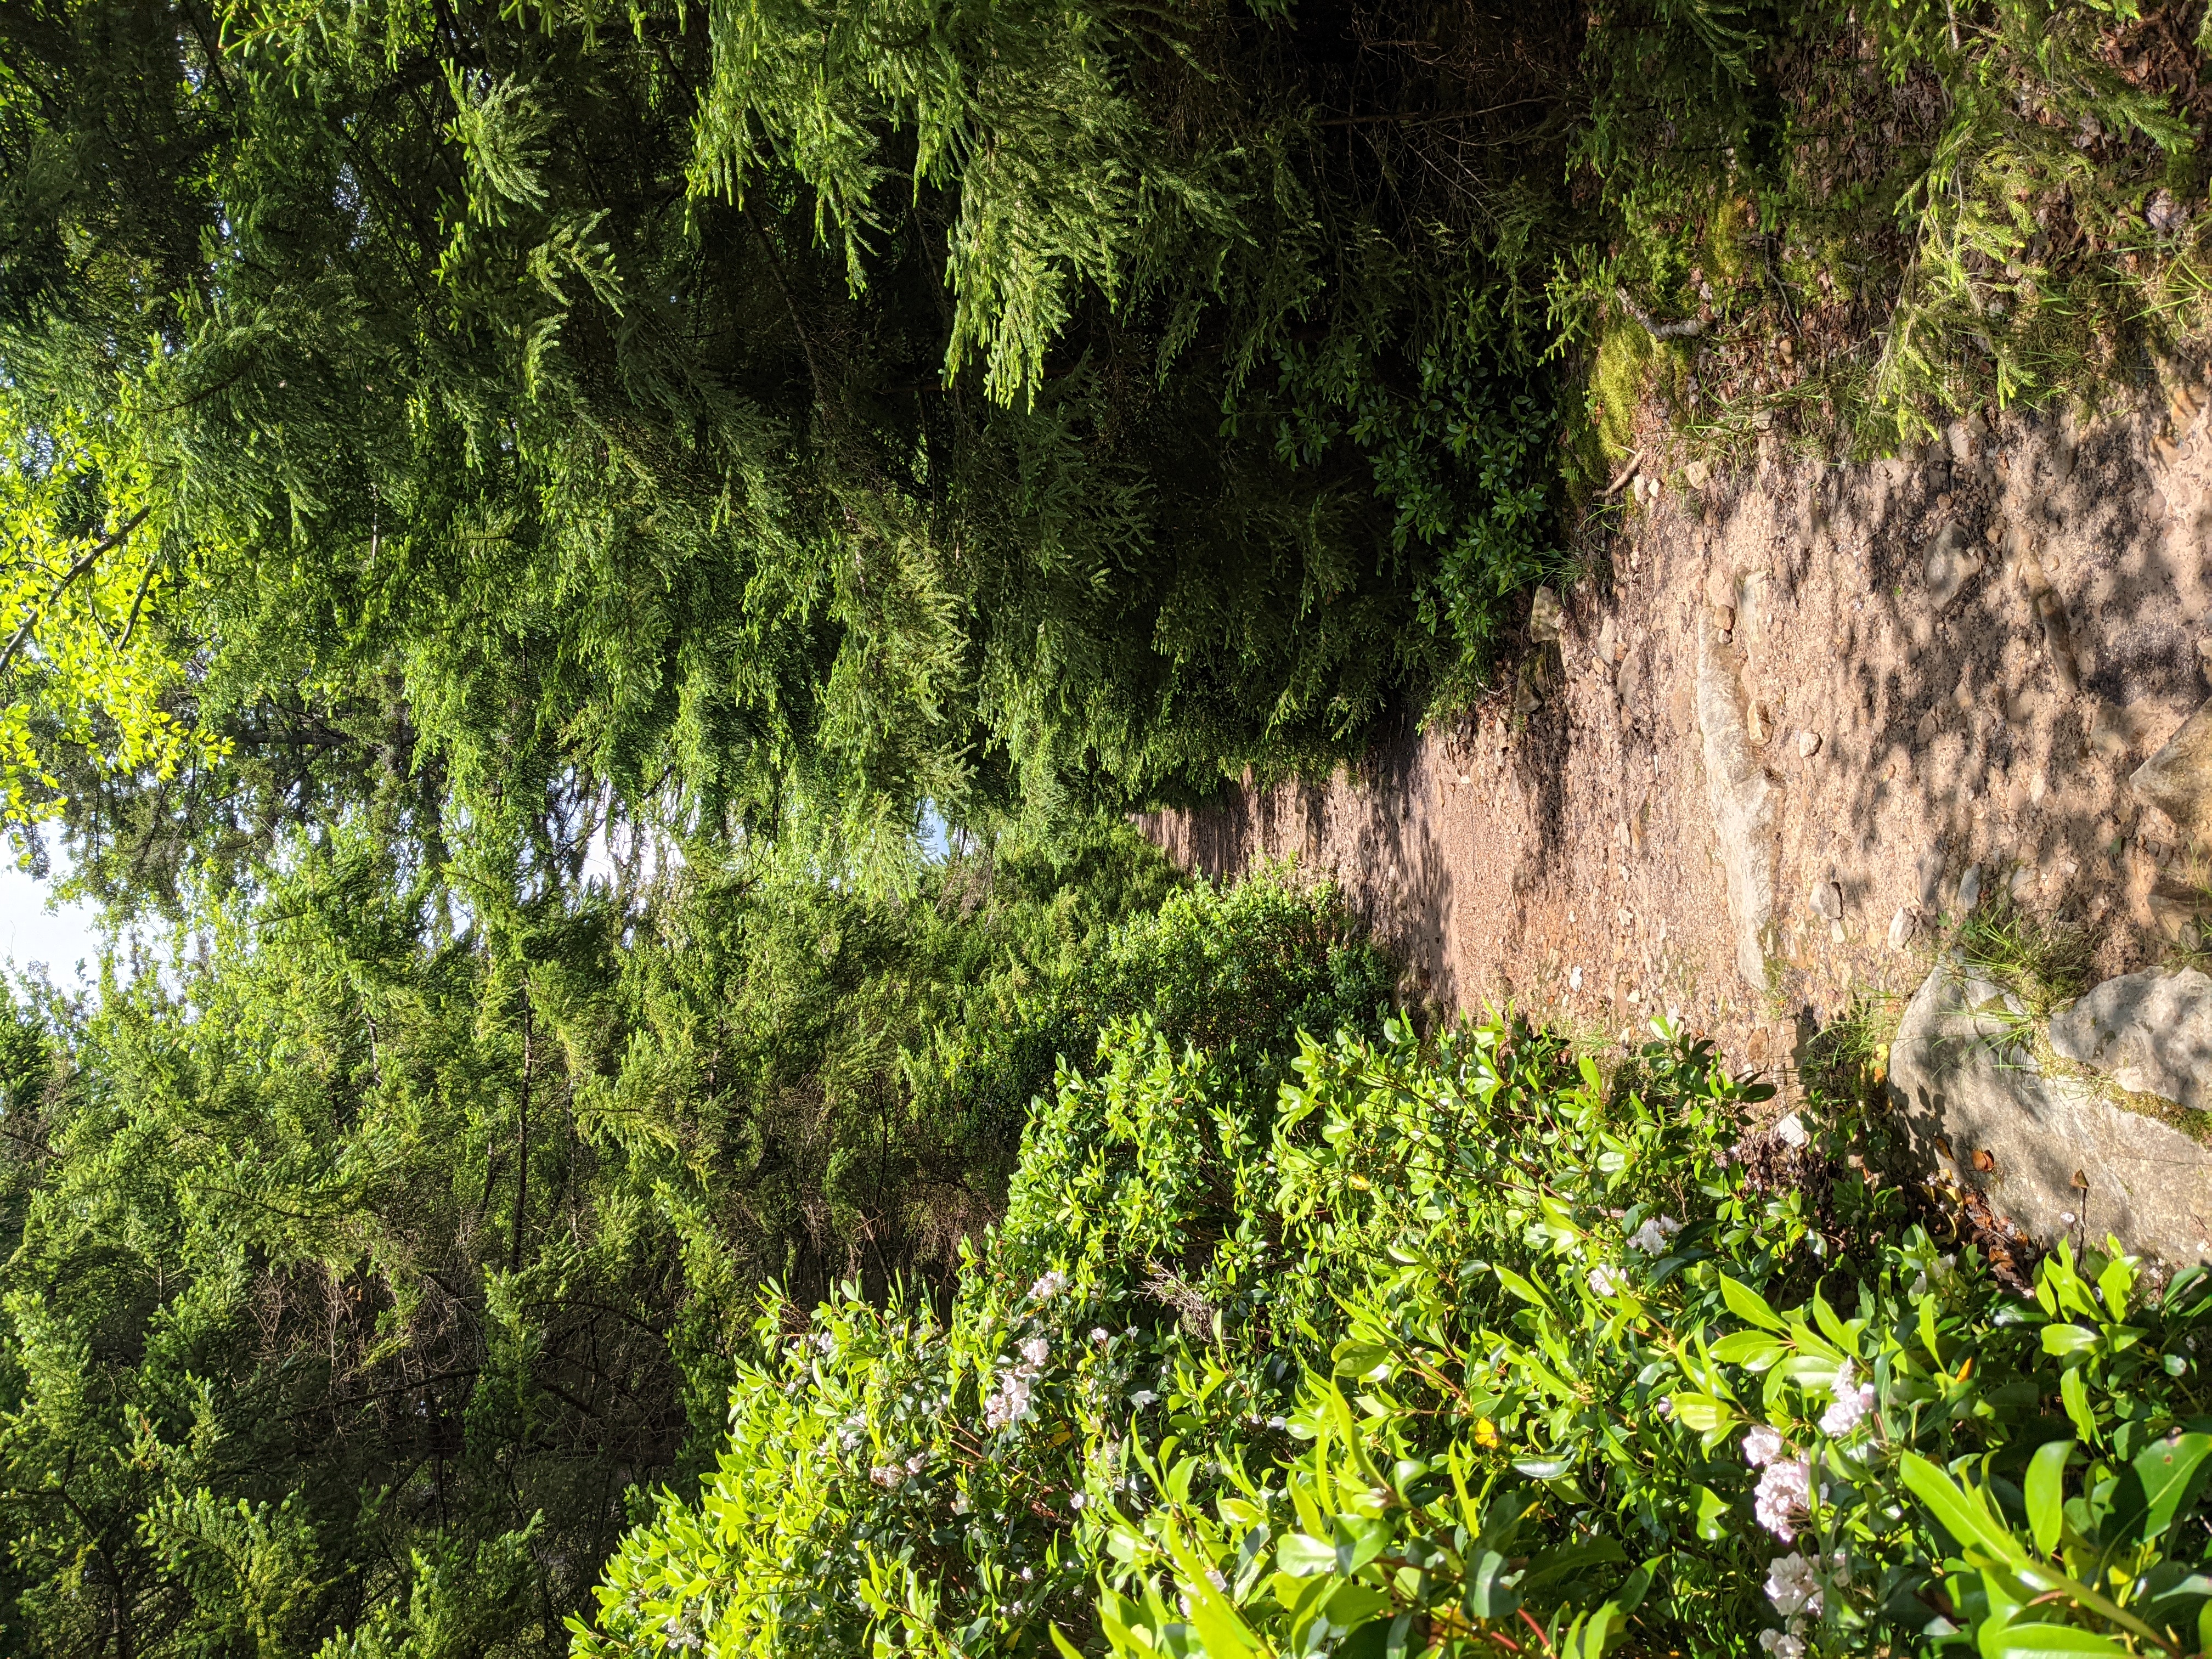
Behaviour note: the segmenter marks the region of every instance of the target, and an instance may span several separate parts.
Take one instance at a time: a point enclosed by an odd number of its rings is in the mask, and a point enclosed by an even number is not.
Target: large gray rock
[[[1890,1054],[1889,1089],[1917,1151],[1984,1193],[1990,1203],[2047,1246],[2063,1236],[2096,1245],[2115,1234],[2125,1248],[2179,1265],[2212,1259],[2212,1151],[2165,1124],[2109,1103],[2087,1079],[2045,1075],[2021,1040],[2027,1019],[2016,998],[1966,972],[1947,954],[1909,1003]]]
[[[2212,839],[2212,701],[2199,707],[2165,745],[2130,777],[2130,787],[2138,796],[2158,808],[2186,833]]]
[[[2194,969],[2153,969],[2107,980],[2051,1018],[2050,1035],[2053,1048],[2069,1059],[2110,1073],[2123,1090],[2155,1094],[2193,1110],[2212,1111],[2212,977]]]
[[[1773,913],[1776,854],[1775,815],[1770,784],[1752,751],[1743,713],[1736,696],[1735,675],[1719,647],[1711,616],[1699,613],[1695,699],[1711,811],[1726,882],[1728,905],[1739,971],[1747,984],[1762,992],[1767,988],[1766,934]]]

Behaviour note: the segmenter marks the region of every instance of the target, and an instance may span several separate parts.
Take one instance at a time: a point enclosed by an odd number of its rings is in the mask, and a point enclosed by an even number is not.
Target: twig
[[[1619,302],[1632,319],[1641,325],[1656,339],[1687,338],[1699,335],[1705,331],[1703,319],[1694,318],[1663,324],[1657,322],[1632,300],[1625,288],[1616,287],[1616,296]]]
[[[1597,499],[1601,501],[1617,493],[1635,474],[1644,458],[1644,451],[1639,448],[1631,457],[1622,470],[1606,488],[1598,494]]]
[[[58,599],[76,579],[88,570],[101,554],[122,541],[148,514],[149,508],[143,507],[115,532],[100,540],[69,568],[44,604],[50,605]],[[0,651],[0,674],[3,674],[33,630],[42,607],[34,607],[19,627],[3,651]]]
[[[1338,127],[1373,125],[1422,125],[1479,118],[1488,115],[1547,100],[1537,97],[1526,97],[1483,109],[1433,112],[1422,114],[1377,113],[1322,118],[1314,124],[1319,127]]]
[[[155,561],[149,559],[136,595],[122,636],[116,648],[118,652],[127,647],[137,621],[156,568]]]
[[[1762,238],[1761,248],[1762,265],[1768,282],[1780,300],[1793,333],[1797,332],[1801,325],[1795,308],[1789,296],[1786,287],[1775,269],[1770,243]]]

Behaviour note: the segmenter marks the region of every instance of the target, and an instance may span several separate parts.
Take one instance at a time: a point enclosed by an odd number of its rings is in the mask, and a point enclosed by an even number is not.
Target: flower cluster
[[[1840,1364],[1833,1382],[1834,1399],[1821,1418],[1820,1425],[1823,1432],[1838,1439],[1853,1432],[1875,1407],[1875,1390],[1871,1383],[1858,1383],[1853,1364],[1848,1358]]]
[[[1779,1431],[1769,1425],[1756,1425],[1746,1433],[1742,1451],[1748,1464],[1764,1469],[1754,1494],[1754,1512],[1759,1522],[1784,1543],[1793,1542],[1796,1535],[1796,1522],[1810,1507],[1810,1465],[1803,1459],[1784,1456],[1786,1449]]]
[[[887,1488],[893,1488],[903,1483],[908,1478],[920,1474],[927,1465],[928,1456],[926,1451],[917,1451],[902,1464],[896,1462],[873,1467],[870,1469],[870,1479],[876,1485]]]
[[[1047,1340],[1036,1336],[1020,1344],[1021,1361],[1001,1370],[996,1387],[984,1401],[986,1429],[994,1431],[1023,1420],[1031,1413],[1033,1384],[1050,1354]]]
[[[1681,1231],[1682,1224],[1662,1214],[1648,1218],[1627,1242],[1631,1248],[1653,1256],[1660,1255],[1668,1249],[1671,1238]]]
[[[1040,1304],[1048,1302],[1067,1288],[1069,1281],[1066,1273],[1056,1268],[1048,1271],[1035,1281],[1028,1293],[1030,1300]]]
[[[1607,1265],[1601,1264],[1590,1269],[1587,1276],[1589,1289],[1596,1296],[1609,1297],[1626,1289],[1626,1279],[1618,1270]]]
[[[1822,1614],[1827,1589],[1847,1587],[1851,1580],[1847,1553],[1837,1551],[1824,1564],[1818,1555],[1808,1556],[1795,1551],[1771,1562],[1765,1589],[1769,1598],[1785,1621],[1785,1628],[1764,1631],[1759,1637],[1760,1647],[1776,1659],[1802,1659],[1807,1649],[1806,1631],[1809,1623]]]

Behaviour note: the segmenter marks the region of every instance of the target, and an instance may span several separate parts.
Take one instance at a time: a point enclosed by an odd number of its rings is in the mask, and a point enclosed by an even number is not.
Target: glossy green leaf
[[[1550,1307],[1550,1299],[1540,1288],[1518,1273],[1502,1266],[1493,1266],[1493,1271],[1500,1282],[1508,1291],[1524,1301],[1541,1308]]]
[[[2100,1295],[2112,1321],[2124,1321],[2128,1315],[2131,1291],[2136,1277],[2136,1268],[2124,1256],[2115,1255],[2100,1274],[2097,1282]]]
[[[1485,1549],[1477,1555],[1468,1577],[1463,1604],[1472,1617],[1485,1619],[1502,1619],[1510,1615],[1522,1605],[1516,1577],[1507,1557],[1496,1550]]]
[[[1942,1468],[1914,1452],[1905,1453],[1899,1466],[1905,1483],[1960,1545],[1978,1545],[2000,1559],[2025,1561],[2025,1553],[1979,1492],[1963,1488]]]
[[[1726,1403],[1710,1395],[1700,1394],[1679,1394],[1672,1396],[1676,1419],[1692,1431],[1701,1434],[1711,1431],[1738,1414]]]
[[[2146,1540],[2156,1539],[2197,1503],[2212,1467],[2206,1463],[2212,1453],[2212,1432],[2174,1433],[2153,1443],[2134,1460],[2131,1469],[2140,1486],[2143,1516],[2139,1535]]]
[[[1984,1634],[1981,1644],[1984,1654],[1990,1659],[2074,1659],[2101,1655],[2106,1659],[2129,1659],[2130,1650],[2112,1638],[2075,1626],[2039,1622],[2010,1624]]]
[[[1323,1605],[1323,1612],[1331,1623],[1347,1628],[1356,1626],[1372,1618],[1389,1605],[1389,1596],[1383,1591],[1366,1584],[1346,1583],[1333,1593]]]
[[[1347,1577],[1376,1559],[1395,1540],[1395,1529],[1389,1520],[1344,1515],[1335,1517],[1334,1527],[1339,1540],[1336,1555],[1336,1571]]]
[[[1571,1456],[1563,1457],[1516,1459],[1512,1467],[1520,1473],[1539,1480],[1553,1480],[1569,1474],[1576,1468],[1577,1460]]]
[[[1738,1316],[1765,1329],[1779,1334],[1786,1333],[1788,1328],[1763,1297],[1736,1279],[1723,1274],[1721,1279],[1721,1286],[1725,1304]]]
[[[2063,1530],[2063,1474],[2077,1449],[2074,1442],[2051,1442],[2038,1449],[2030,1462],[2024,1487],[2027,1509],[2037,1550],[2047,1556],[2056,1549]]]
[[[1283,1538],[1277,1547],[1275,1561],[1282,1571],[1300,1577],[1335,1571],[1337,1553],[1334,1545],[1299,1532]]]
[[[1712,1358],[1723,1363],[1743,1364],[1754,1370],[1763,1370],[1786,1352],[1785,1346],[1777,1337],[1759,1330],[1734,1332],[1714,1343],[1711,1349]]]
[[[1709,1487],[1701,1485],[1693,1488],[1696,1498],[1695,1524],[1698,1535],[1707,1541],[1718,1541],[1731,1532],[1732,1508]]]
[[[2080,1367],[2070,1367],[2062,1374],[2060,1391],[2063,1406],[2084,1443],[2094,1443],[2097,1437],[2097,1426],[2094,1413],[2088,1401],[2085,1380]]]

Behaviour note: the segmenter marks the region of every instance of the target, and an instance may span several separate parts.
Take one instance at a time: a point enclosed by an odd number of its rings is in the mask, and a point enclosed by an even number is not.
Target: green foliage
[[[2094,975],[2094,952],[2086,933],[2077,925],[2040,918],[2014,904],[2008,894],[2000,894],[1972,911],[1960,922],[1955,947],[1961,963],[2019,995],[2030,1017],[2039,1021],[2089,988]]]
[[[1203,793],[1236,769],[1340,754],[1390,701],[1488,660],[1514,590],[1548,559],[1548,389],[1522,215],[1474,221],[1459,185],[1380,182],[1313,119],[1337,59],[1299,22],[1212,4],[1187,15],[1101,0],[955,9],[908,3],[631,7],[379,3],[31,0],[0,18],[0,389],[18,469],[51,433],[94,433],[84,522],[154,504],[128,572],[151,571],[138,661],[108,660],[88,623],[70,667],[51,617],[9,687],[31,769],[21,817],[58,811],[102,892],[174,902],[184,870],[368,809],[435,861],[456,823],[526,825],[613,794],[618,816],[706,840],[797,838],[826,865],[896,889],[923,803],[970,827]],[[17,612],[50,591],[36,556],[3,574]]]
[[[112,967],[96,1007],[40,994],[0,1016],[0,1647],[425,1659],[560,1651],[569,1613],[628,1524],[635,1483],[690,1480],[715,1449],[746,1310],[770,1277],[812,1297],[848,1274],[877,1291],[937,1275],[1005,1200],[1006,1164],[1030,1095],[1049,1085],[1058,1035],[1099,1007],[1140,1007],[1212,1041],[1257,1078],[1304,1019],[1370,1025],[1389,975],[1328,895],[1278,875],[1229,891],[1179,889],[1158,854],[1117,825],[1053,859],[1012,843],[969,850],[904,903],[824,885],[773,860],[670,870],[617,904],[604,883],[503,895],[489,876],[456,893],[347,835],[196,912],[193,952],[125,984]]]
[[[2136,374],[2144,347],[2159,351],[2203,324],[2203,168],[2191,67],[2166,58],[2173,20],[2125,0],[2076,5],[1998,0],[1988,5],[1682,4],[1610,9],[1591,34],[1589,115],[1577,136],[1577,161],[1601,183],[1613,222],[1560,296],[1589,325],[1626,284],[1656,314],[1703,321],[1694,353],[1704,395],[1675,401],[1674,414],[1712,440],[1738,441],[1781,416],[1807,442],[1861,453],[1923,440],[1954,412],[2099,395],[2100,382]],[[1796,362],[1773,350],[1784,336],[1796,337]]]
[[[1730,1653],[2197,1651],[2211,1577],[2201,1501],[2212,1430],[2197,1352],[2212,1318],[2201,1273],[2159,1287],[2122,1256],[2046,1259],[2024,1301],[1967,1250],[1947,1255],[1839,1163],[1855,1126],[1815,1128],[1806,1152],[1743,1129],[1747,1091],[1664,1026],[1613,1083],[1526,1027],[1486,1026],[1425,1046],[1395,1025],[1383,1043],[1307,1042],[1275,1114],[1207,1059],[1133,1024],[1108,1032],[1091,1074],[1071,1073],[1032,1126],[1005,1223],[969,1263],[949,1313],[840,1296],[805,1321],[772,1300],[738,1368],[730,1444],[696,1504],[672,1496],[617,1554],[579,1651],[592,1658],[699,1647],[721,1653],[1480,1654],[1503,1651]]]

